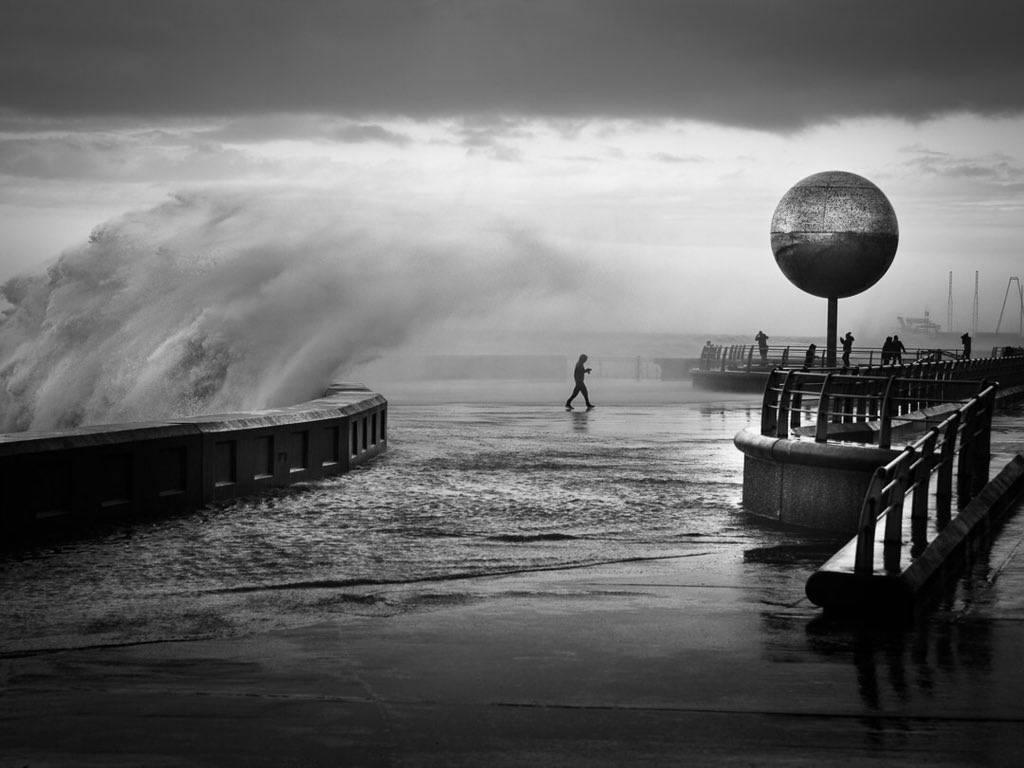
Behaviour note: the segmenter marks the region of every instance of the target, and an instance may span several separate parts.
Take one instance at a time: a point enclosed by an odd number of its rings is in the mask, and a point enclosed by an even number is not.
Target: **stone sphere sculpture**
[[[883,276],[893,261],[898,243],[898,225],[894,209],[882,191],[870,181],[856,174],[840,171],[828,171],[814,174],[798,182],[786,192],[776,207],[771,224],[771,247],[779,268],[792,283],[806,292],[819,297],[834,299],[852,296],[869,288]]]

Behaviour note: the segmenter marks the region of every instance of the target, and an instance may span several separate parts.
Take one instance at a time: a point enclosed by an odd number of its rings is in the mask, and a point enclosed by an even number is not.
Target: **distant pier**
[[[926,348],[909,348],[895,360],[887,359],[880,348],[858,347],[851,350],[848,364],[829,366],[824,352],[818,347],[789,345],[760,347],[754,344],[713,345],[709,343],[702,351],[699,361],[689,372],[694,388],[718,391],[755,393],[763,391],[771,372],[778,369],[790,369],[875,375],[918,375],[953,377],[960,375],[968,364],[977,362],[977,355],[972,359],[964,357],[960,349]],[[980,359],[994,360],[1009,357],[1024,357],[1024,346],[995,346]]]

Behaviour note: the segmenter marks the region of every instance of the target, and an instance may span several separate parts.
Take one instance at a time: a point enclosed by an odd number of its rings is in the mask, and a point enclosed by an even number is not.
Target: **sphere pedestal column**
[[[826,366],[835,368],[837,360],[837,330],[838,297],[829,297],[827,300],[827,321],[826,344]]]

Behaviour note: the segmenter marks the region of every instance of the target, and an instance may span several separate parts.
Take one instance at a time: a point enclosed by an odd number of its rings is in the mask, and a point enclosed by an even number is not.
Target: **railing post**
[[[793,395],[791,399],[790,410],[790,428],[794,430],[800,427],[802,422],[802,391],[798,389]]]
[[[821,391],[819,397],[819,403],[816,426],[815,442],[819,443],[823,443],[827,442],[828,436],[828,422],[829,406],[831,399],[831,392],[830,390],[833,373],[827,373],[823,381]]]
[[[957,491],[958,506],[963,507],[983,489],[988,480],[990,457],[991,419],[995,388],[989,385],[976,399],[962,409],[964,416],[963,426],[960,431],[960,454],[958,464]]]
[[[940,531],[948,524],[951,518],[953,462],[961,417],[959,410],[948,418],[941,448],[936,491],[936,519],[937,527]]]
[[[788,426],[790,415],[791,388],[794,381],[795,371],[791,370],[786,372],[779,398],[778,414],[776,422],[776,437],[789,437],[789,430]]]
[[[762,408],[761,435],[770,436],[775,434],[778,415],[779,399],[779,392],[777,388],[779,376],[777,369],[770,372],[763,397]]]
[[[911,468],[916,458],[916,451],[909,445],[900,456],[890,492],[887,494],[886,517],[883,546],[883,564],[886,572],[898,572],[900,567],[902,544],[903,512],[906,492],[909,482]]]
[[[980,396],[981,405],[979,414],[981,422],[980,431],[975,457],[976,464],[975,475],[978,479],[977,494],[987,483],[990,470],[991,454],[991,424],[994,407],[996,390],[994,385],[990,385]]]
[[[753,353],[755,347],[751,346],[748,353],[747,358],[746,371],[749,373],[751,370]]]
[[[956,497],[958,510],[963,508],[973,496],[976,483],[974,476],[976,443],[975,445],[974,434],[976,427],[976,403],[970,402],[961,409],[963,416],[962,424],[959,433],[959,452],[957,464],[957,482]]]
[[[869,575],[873,573],[874,567],[874,551],[875,529],[881,503],[881,494],[885,484],[886,471],[884,467],[876,469],[870,481],[861,510],[858,528],[854,570],[857,575]]]
[[[893,398],[892,396],[896,378],[895,376],[890,376],[886,385],[879,414],[881,419],[878,442],[879,447],[888,449],[891,445],[891,426],[893,403]]]
[[[914,487],[911,514],[911,556],[916,558],[923,552],[927,544],[927,533],[928,499],[930,484],[931,472],[934,460],[934,448],[939,434],[938,430],[933,428],[923,442],[920,456],[915,465],[912,480]]]

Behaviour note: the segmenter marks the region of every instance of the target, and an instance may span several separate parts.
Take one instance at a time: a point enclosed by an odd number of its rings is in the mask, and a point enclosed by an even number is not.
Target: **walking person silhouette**
[[[589,401],[589,394],[584,380],[585,374],[590,373],[591,369],[584,366],[588,358],[586,354],[581,354],[574,368],[574,379],[575,385],[572,393],[564,405],[568,411],[573,409],[572,402],[578,394],[582,394],[588,410],[596,407]]]

